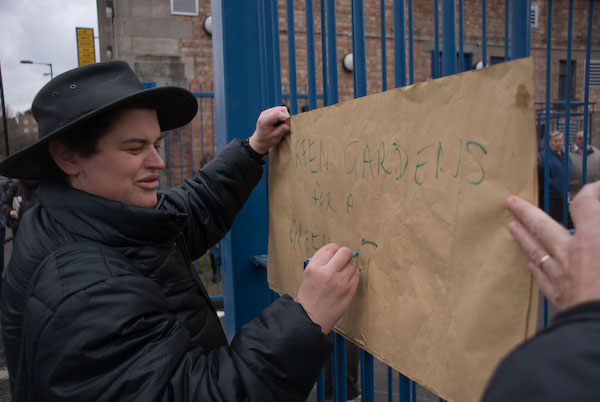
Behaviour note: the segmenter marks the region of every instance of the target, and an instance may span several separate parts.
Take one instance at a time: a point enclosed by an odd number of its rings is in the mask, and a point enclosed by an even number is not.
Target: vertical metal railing
[[[304,0],[305,36],[295,32],[294,8],[303,2],[291,0],[282,0],[279,5],[285,4],[287,39],[288,93],[282,93],[279,41],[279,18],[278,2],[258,1],[260,56],[261,63],[260,78],[263,83],[263,102],[264,106],[288,102],[292,114],[299,113],[298,100],[308,101],[308,109],[315,109],[319,104],[332,105],[338,103],[338,60],[336,22],[336,9],[341,3],[334,0]],[[553,0],[547,0],[546,77],[545,101],[538,115],[538,125],[544,123],[544,153],[548,161],[550,129],[553,124],[557,127],[561,118],[565,120],[565,129],[569,131],[571,118],[582,119],[585,145],[589,142],[591,122],[589,83],[594,1],[589,2],[583,102],[571,102],[572,48],[574,9],[574,0],[569,0],[565,101],[554,108],[551,98],[552,66],[552,22]],[[465,62],[464,0],[432,0],[433,10],[430,22],[433,29],[433,43],[425,51],[432,51],[432,79],[471,69]],[[388,62],[386,26],[386,10],[393,14],[393,72],[394,86],[399,87],[414,83],[413,0],[379,0],[381,57],[381,90],[387,90]],[[485,68],[488,64],[488,32],[487,19],[489,2],[500,8],[504,4],[504,59],[508,60],[529,56],[531,35],[529,23],[530,0],[487,1],[481,0],[481,65]],[[351,6],[354,98],[367,95],[367,74],[368,49],[365,44],[365,0],[353,0]],[[346,339],[334,333],[335,347],[332,361],[333,395],[334,401],[346,400]],[[415,382],[387,366],[387,400],[416,401],[418,388]],[[178,168],[180,180],[183,174],[182,135],[180,131],[165,135],[165,158],[168,165],[166,177],[169,185],[174,185],[174,174]],[[374,359],[368,352],[360,351],[360,362],[362,401],[375,401]],[[201,167],[205,164],[207,154],[215,155],[213,107],[211,102],[211,133],[205,133],[205,107],[200,108]],[[318,78],[315,39],[315,15],[313,7],[319,7],[320,25],[320,69]],[[306,66],[298,66],[296,59],[296,40],[306,40]],[[549,207],[548,164],[544,164],[543,204],[547,212]],[[190,127],[190,162],[192,170],[198,159],[194,153],[194,144],[199,134]],[[305,93],[298,93],[298,70],[306,68],[306,72]],[[317,401],[324,401],[324,375],[317,381]],[[568,172],[563,187],[565,191],[563,218],[566,226],[568,181]],[[212,101],[213,92],[204,92],[195,93],[201,103],[208,98]],[[548,322],[548,305],[545,300],[543,315],[544,327]],[[583,154],[583,181],[586,181],[587,154]],[[204,148],[205,139],[211,135],[212,152]],[[440,8],[442,13],[442,45],[440,49]],[[583,113],[570,111],[574,106],[583,108]],[[494,38],[494,44],[502,46],[501,39]],[[567,131],[564,136],[567,147],[570,140]],[[208,260],[204,258],[205,270],[208,276]],[[222,294],[216,296],[215,301],[223,298]]]
[[[431,57],[433,78],[472,68],[465,65],[464,49],[463,0],[458,0],[458,40],[456,33],[456,0],[442,0],[442,33],[443,47],[440,52],[439,37],[439,0],[433,0],[434,49]],[[408,60],[408,84],[414,83],[413,0],[394,0],[392,5],[393,27],[394,87],[407,86],[407,56]],[[320,0],[321,54],[323,105],[332,105],[338,102],[338,68],[335,0]],[[351,4],[352,31],[353,77],[354,97],[366,96],[367,92],[366,49],[365,45],[364,8],[363,0],[353,0]],[[317,107],[314,13],[312,0],[305,0],[304,5],[306,28],[306,64],[309,110]],[[515,16],[510,13],[511,2],[507,0],[505,4],[505,59],[523,57],[522,48],[529,52],[529,43],[524,43],[522,29],[522,14]],[[290,89],[288,94],[292,114],[297,113],[297,92],[294,17],[294,0],[286,0],[288,59]],[[332,378],[336,379],[332,389],[334,401],[346,401],[346,340],[338,335],[332,334],[335,344],[332,362]],[[374,401],[373,357],[361,349],[360,361],[362,401]],[[387,90],[386,1],[380,0],[381,90]],[[417,401],[417,387],[415,383],[398,372],[398,395],[400,402]],[[482,0],[481,14],[483,66],[487,66],[487,25],[486,16],[487,2]],[[387,367],[388,392],[387,399],[392,402],[394,395],[394,370]],[[322,374],[317,383],[317,401],[324,401],[323,380]],[[513,52],[509,53],[509,43]],[[515,9],[524,8],[512,5]],[[406,51],[408,37],[408,56]],[[508,41],[512,35],[513,41]]]

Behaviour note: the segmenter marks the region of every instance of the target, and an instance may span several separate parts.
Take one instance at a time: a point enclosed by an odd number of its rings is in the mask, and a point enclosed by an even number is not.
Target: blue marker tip
[[[311,260],[311,258],[307,258],[304,262],[303,265],[303,269],[306,269],[307,266]],[[353,258],[358,256],[359,253],[357,252],[353,252],[352,255]]]

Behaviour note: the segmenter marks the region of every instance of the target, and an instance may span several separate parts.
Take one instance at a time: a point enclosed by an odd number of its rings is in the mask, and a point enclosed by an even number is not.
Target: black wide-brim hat
[[[126,62],[120,61],[91,64],[71,70],[59,75],[44,86],[37,94],[32,104],[32,113],[37,122],[39,139],[34,143],[11,155],[0,163],[0,175],[22,179],[38,179],[42,177],[50,159],[48,148],[49,141],[74,132],[85,123],[106,113],[125,108],[148,108],[156,110],[161,132],[183,126],[191,121],[197,113],[198,105],[195,96],[187,89],[176,87],[164,87],[145,89],[142,84]],[[84,130],[76,135],[86,136]]]

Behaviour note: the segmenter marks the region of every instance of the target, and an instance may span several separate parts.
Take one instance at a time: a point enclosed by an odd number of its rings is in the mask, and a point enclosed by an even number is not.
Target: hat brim
[[[38,179],[42,177],[51,159],[48,149],[48,142],[76,129],[85,122],[109,112],[122,108],[148,108],[156,110],[161,131],[166,131],[183,126],[190,122],[196,114],[198,109],[198,103],[196,97],[188,90],[176,87],[161,87],[159,88],[145,89],[122,98],[82,115],[41,138],[34,143],[9,156],[0,163],[0,174],[9,177],[20,179]]]

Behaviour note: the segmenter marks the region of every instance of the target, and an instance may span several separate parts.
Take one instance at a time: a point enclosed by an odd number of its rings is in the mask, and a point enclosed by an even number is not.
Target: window
[[[474,69],[473,60],[473,53],[467,52],[463,52],[464,71],[466,71]],[[443,52],[439,50],[439,56],[438,60],[440,72],[439,73],[439,77],[443,77]],[[434,65],[434,50],[431,53],[431,76],[435,78]],[[456,57],[456,68],[457,72],[460,72],[460,52],[457,52]]]
[[[181,15],[198,16],[198,0],[171,0],[171,15]]]
[[[38,128],[36,125],[33,129],[33,131],[37,133],[38,132]]]
[[[25,132],[23,133],[29,133],[29,128],[27,127],[25,127],[23,131]]]
[[[558,86],[559,84],[558,93],[558,100],[566,100],[567,75],[567,60],[560,60],[559,69],[559,79]],[[570,79],[571,101],[576,97],[574,97],[575,91],[574,83],[575,71],[575,62],[574,59],[571,63],[571,75]]]
[[[29,120],[25,118],[23,121],[23,124],[27,125],[28,123],[29,125]]]
[[[595,59],[597,60],[590,60],[589,71],[589,88],[592,89],[600,89],[600,59]]]

